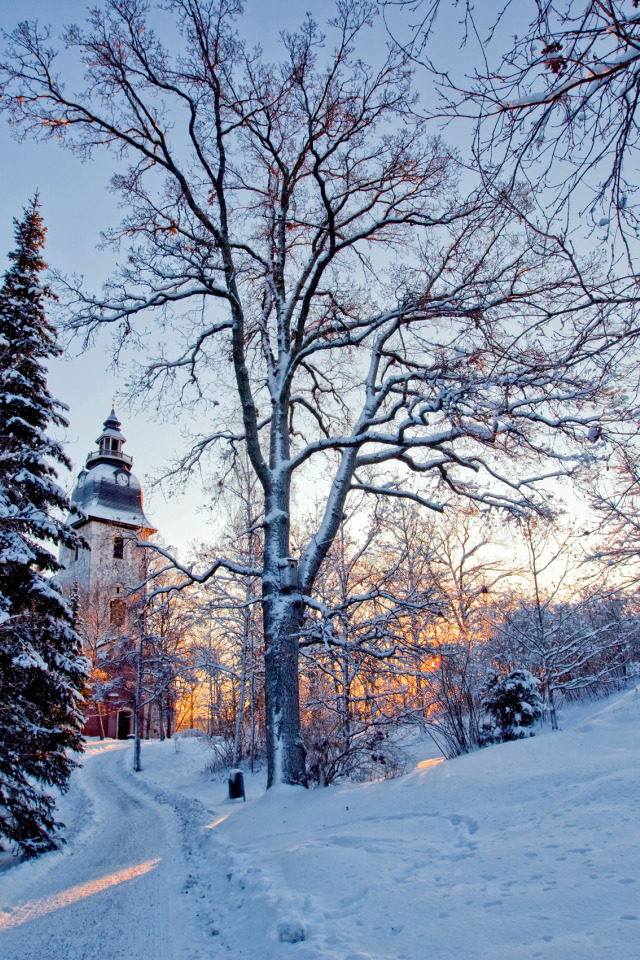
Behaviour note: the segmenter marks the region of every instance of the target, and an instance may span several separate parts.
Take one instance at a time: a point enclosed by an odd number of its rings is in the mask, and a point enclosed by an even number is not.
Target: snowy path
[[[69,837],[69,847],[63,853],[45,857],[39,863],[21,865],[3,876],[0,888],[0,955],[3,960],[23,960],[40,957],[55,960],[135,960],[173,960],[182,954],[175,939],[176,882],[175,858],[180,856],[173,811],[167,805],[158,803],[122,774],[122,751],[117,744],[108,744],[85,757],[82,786],[93,806],[94,822],[84,826],[81,834]]]

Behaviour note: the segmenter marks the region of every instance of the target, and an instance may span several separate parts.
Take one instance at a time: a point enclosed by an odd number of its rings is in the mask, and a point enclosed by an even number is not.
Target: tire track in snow
[[[95,753],[87,758],[82,775],[84,785],[97,807],[98,819],[91,833],[82,832],[79,843],[62,857],[52,856],[51,869],[43,876],[34,877],[20,901],[0,904],[0,955],[3,960],[24,960],[28,957],[45,957],[49,960],[174,960],[183,954],[176,935],[175,904],[178,894],[174,860],[181,856],[171,809],[154,801],[134,783],[123,779],[118,766],[122,759],[120,750]],[[10,882],[5,883],[11,899]]]

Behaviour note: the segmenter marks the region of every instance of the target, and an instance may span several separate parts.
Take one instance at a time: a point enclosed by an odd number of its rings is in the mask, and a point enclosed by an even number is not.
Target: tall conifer
[[[36,196],[15,229],[16,247],[0,293],[0,837],[15,842],[26,858],[56,847],[55,801],[48,789],[54,786],[64,790],[75,763],[68,752],[81,750],[81,694],[86,668],[68,606],[50,577],[60,567],[49,547],[62,543],[75,547],[77,534],[63,520],[69,501],[57,483],[55,464],[69,466],[61,445],[46,435],[50,425],[65,426],[64,405],[52,398],[46,384],[46,361],[60,354],[55,330],[45,316],[45,302],[54,295],[40,280],[45,233]]]

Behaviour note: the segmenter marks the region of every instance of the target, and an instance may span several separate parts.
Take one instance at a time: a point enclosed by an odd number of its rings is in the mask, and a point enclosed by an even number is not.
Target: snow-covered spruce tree
[[[538,691],[538,682],[528,670],[514,670],[504,677],[494,673],[489,678],[487,693],[482,702],[482,706],[490,718],[491,723],[485,731],[485,742],[497,741],[501,742],[523,738],[527,735],[532,735],[531,726],[542,716],[542,699]]]
[[[59,567],[47,544],[75,544],[75,533],[60,519],[69,508],[68,500],[57,484],[53,463],[68,464],[60,445],[46,435],[48,425],[66,425],[61,404],[50,396],[46,382],[45,360],[60,353],[54,329],[45,318],[44,301],[53,295],[38,279],[45,265],[41,253],[46,237],[36,198],[16,225],[16,247],[0,293],[0,837],[16,843],[26,859],[56,846],[54,800],[46,788],[54,786],[64,790],[74,763],[67,751],[80,751],[82,718],[79,710],[85,667],[69,609],[49,577]]]

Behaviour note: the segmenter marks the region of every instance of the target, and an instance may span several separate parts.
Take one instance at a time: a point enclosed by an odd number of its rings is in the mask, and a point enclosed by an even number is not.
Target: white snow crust
[[[35,862],[16,864],[7,859],[0,875],[0,956],[5,960],[46,957],[50,960],[206,960],[426,960],[558,960],[636,960],[640,930],[640,692],[640,688],[577,712],[560,732],[496,746],[450,761],[433,760],[425,742],[424,759],[412,772],[396,780],[311,790],[280,786],[264,792],[265,774],[246,775],[247,802],[227,800],[226,779],[206,773],[207,751],[197,738],[143,744],[143,774],[131,774],[131,747],[117,742],[92,743],[83,769],[74,773],[70,792],[62,799],[61,816],[67,823],[68,846]]]

